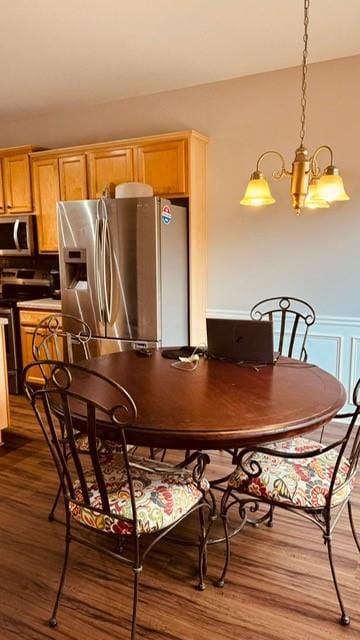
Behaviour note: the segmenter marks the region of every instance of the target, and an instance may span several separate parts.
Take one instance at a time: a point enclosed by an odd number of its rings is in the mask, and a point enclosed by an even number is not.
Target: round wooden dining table
[[[136,404],[138,414],[135,422],[127,431],[127,440],[130,444],[177,449],[214,449],[242,447],[248,444],[274,441],[313,430],[329,422],[344,404],[346,396],[343,386],[336,378],[315,365],[283,357],[274,364],[263,366],[242,366],[235,363],[201,357],[194,370],[183,370],[172,366],[173,361],[163,357],[159,349],[148,356],[132,351],[110,354],[91,359],[82,365],[118,382],[131,394]],[[102,402],[111,407],[111,398],[97,398]],[[95,401],[98,391],[95,384],[91,392]],[[88,393],[90,380],[86,381]]]

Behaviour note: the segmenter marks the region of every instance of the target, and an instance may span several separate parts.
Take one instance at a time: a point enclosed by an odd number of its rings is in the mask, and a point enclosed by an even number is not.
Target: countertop
[[[61,300],[50,298],[43,298],[31,300],[21,301],[17,303],[17,307],[24,309],[32,309],[56,311],[61,311]]]

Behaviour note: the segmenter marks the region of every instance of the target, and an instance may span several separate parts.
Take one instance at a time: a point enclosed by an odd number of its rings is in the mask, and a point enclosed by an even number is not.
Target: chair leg
[[[202,508],[199,508],[200,533],[199,540],[199,556],[198,560],[199,578],[199,582],[196,588],[201,591],[205,590],[204,572],[206,576],[207,568],[207,550],[204,543],[205,539],[205,527],[204,516]]]
[[[332,576],[337,596],[339,604],[341,610],[341,614],[340,623],[345,626],[350,624],[350,618],[347,614],[344,606],[340,591],[338,584],[333,560],[332,553],[331,535],[324,535],[324,539],[327,546],[328,554]]]
[[[65,548],[63,566],[60,581],[55,603],[53,610],[52,615],[49,621],[49,627],[57,627],[57,620],[56,616],[58,607],[63,588],[67,567],[69,555],[69,549],[71,540],[70,529],[70,515],[68,509],[68,505],[65,505],[66,515],[66,525]]]
[[[140,574],[142,570],[142,567],[138,567],[133,569],[134,573],[134,585],[133,606],[132,623],[131,640],[136,640],[136,634],[137,616],[138,596],[139,590]]]
[[[216,517],[212,511],[209,516],[209,523],[206,529],[203,508],[204,507],[200,507],[199,510],[200,530],[199,545],[199,583],[196,588],[201,591],[205,590],[205,581],[207,574],[208,563],[207,558],[207,542],[211,527],[213,522]]]
[[[137,611],[138,605],[138,597],[139,591],[140,575],[142,571],[142,566],[140,560],[140,554],[139,537],[136,537],[135,544],[136,548],[135,555],[135,562],[133,567],[134,577],[134,583],[133,604],[132,621],[131,640],[136,640]]]
[[[230,544],[228,528],[227,516],[226,503],[228,498],[231,494],[231,490],[227,489],[224,494],[221,503],[221,516],[223,524],[224,529],[225,545],[225,559],[223,569],[220,578],[216,581],[215,586],[223,589],[225,582],[225,578],[227,571],[230,559]]]
[[[350,500],[348,502],[348,512],[351,529],[353,536],[359,552],[360,552],[360,544],[359,539],[356,532],[352,513],[352,506]]]
[[[225,583],[225,578],[227,571],[230,559],[230,544],[227,523],[227,514],[222,514],[221,517],[223,521],[224,530],[225,536],[225,559],[223,569],[220,578],[216,581],[215,586],[220,587],[218,588],[223,588]]]
[[[275,508],[273,504],[272,503],[270,508],[269,515],[269,519],[267,525],[268,527],[272,528],[273,526],[273,522],[274,508]]]
[[[62,489],[62,485],[60,481],[59,484],[57,492],[51,509],[48,515],[48,520],[50,521],[54,521],[55,517],[55,512],[61,493]]]

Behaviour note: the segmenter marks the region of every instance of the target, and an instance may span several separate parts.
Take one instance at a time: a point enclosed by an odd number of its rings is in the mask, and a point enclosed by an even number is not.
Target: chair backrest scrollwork
[[[36,361],[43,360],[52,360],[71,362],[90,359],[89,343],[91,336],[91,330],[88,324],[84,321],[68,314],[57,313],[51,314],[42,320],[37,326],[34,332],[32,344],[32,348],[33,356]]]
[[[307,361],[307,352],[305,346],[309,328],[315,321],[315,312],[311,305],[300,299],[286,296],[281,296],[262,300],[253,306],[249,314],[253,320],[271,320],[274,324],[274,349],[284,355],[298,359],[303,361]]]

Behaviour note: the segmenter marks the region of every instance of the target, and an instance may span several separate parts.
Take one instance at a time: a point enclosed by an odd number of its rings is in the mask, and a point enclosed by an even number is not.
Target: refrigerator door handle
[[[104,295],[106,319],[109,324],[112,318],[113,282],[112,246],[107,216],[105,217],[104,228],[102,240],[103,279],[104,287]]]
[[[103,223],[99,216],[99,212],[97,212],[95,231],[95,241],[94,264],[96,294],[98,302],[99,308],[100,321],[103,322],[104,320],[104,310],[102,290],[102,266],[101,251],[103,231]]]

